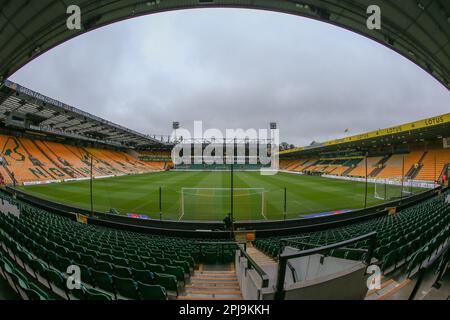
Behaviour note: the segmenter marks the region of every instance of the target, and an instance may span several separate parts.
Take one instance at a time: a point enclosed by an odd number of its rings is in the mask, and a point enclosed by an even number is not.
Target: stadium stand
[[[375,176],[378,178],[382,178],[401,177],[407,174],[411,169],[414,165],[419,164],[424,154],[424,151],[414,151],[408,154],[404,154],[392,155],[385,163],[382,170]]]
[[[2,193],[2,201],[20,204],[20,216],[0,213],[0,240],[4,258],[2,263],[6,264],[5,257],[18,263],[23,268],[10,272],[17,275],[22,281],[22,289],[33,289],[26,278],[35,278],[47,293],[39,292],[37,296],[41,299],[52,297],[67,299],[91,299],[100,294],[102,299],[165,299],[169,296],[176,297],[193,272],[195,265],[201,261],[216,262],[230,262],[235,258],[232,248],[221,247],[221,252],[215,242],[210,245],[204,245],[201,250],[195,241],[203,241],[143,234],[81,224],[24,203],[15,201]],[[80,266],[82,274],[82,290],[78,292],[67,290],[65,284],[67,267],[74,264]],[[90,293],[95,293],[94,297]]]
[[[383,272],[387,274],[401,267],[406,267],[405,272],[409,275],[416,271],[421,264],[427,260],[441,248],[450,241],[450,204],[445,201],[450,192],[438,196],[401,211],[394,216],[388,215],[365,222],[319,232],[307,233],[292,237],[274,238],[255,241],[255,246],[272,257],[276,258],[286,245],[301,249],[309,249],[347,240],[373,231],[377,231],[377,244],[374,255],[379,261]],[[363,242],[355,245],[347,251],[343,250],[336,251],[329,253],[335,257],[358,260],[363,259],[364,253],[351,250],[354,249],[367,249],[368,242]]]
[[[348,173],[349,176],[360,177],[364,177],[366,173],[366,166],[365,161],[361,161],[355,168]],[[372,171],[375,170],[376,166],[383,160],[383,157],[368,157],[367,159],[367,163],[368,175],[370,176]]]
[[[85,148],[68,144],[3,135],[0,135],[1,154],[2,164],[0,167],[0,173],[5,184],[11,184],[15,178],[16,183],[23,183],[41,181],[60,180],[89,177],[90,175],[90,157],[93,156],[93,176],[99,176],[131,174],[164,170],[168,165],[168,161],[142,161],[126,152],[107,149],[93,148]]]
[[[291,171],[291,170],[299,165],[300,165],[300,160],[294,159],[296,160],[280,159],[280,169],[283,170]]]
[[[184,288],[199,262],[231,261],[235,258],[232,246],[219,254],[218,246],[215,242],[201,250],[197,243],[204,243],[205,239],[187,239],[124,231],[79,223],[13,199],[2,193],[1,200],[20,206],[20,215],[0,213],[0,261],[2,273],[17,293],[24,299],[110,300],[115,299],[161,299],[176,298]],[[400,211],[395,216],[387,215],[362,222],[317,232],[302,233],[288,238],[275,237],[253,241],[255,247],[276,259],[286,245],[301,249],[315,248],[353,238],[377,230],[377,245],[374,253],[385,276],[399,269],[409,277],[413,276],[424,262],[428,261],[450,242],[450,204],[446,202],[449,191]],[[348,248],[331,251],[330,256],[352,260],[362,260],[365,254],[357,249],[367,249],[368,242],[364,241]],[[65,284],[67,279],[66,268],[74,263],[80,267],[82,278],[81,290],[69,290]]]
[[[294,171],[301,172],[307,169],[312,166],[316,163],[317,163],[318,159],[316,158],[312,159],[308,159],[305,161],[301,161],[301,163],[297,166],[292,169]]]
[[[0,213],[0,276],[5,278],[16,293],[25,299],[76,299],[103,300],[127,298],[134,299],[165,299],[178,294],[191,274],[193,266],[202,260],[214,262],[225,257],[233,259],[233,250],[218,255],[217,246],[212,244],[202,251],[198,249],[199,240],[142,234],[78,223],[26,203],[18,202],[20,215]],[[142,157],[129,151],[162,146],[161,141],[97,117],[6,80],[27,62],[73,36],[73,30],[58,27],[66,24],[67,11],[44,2],[25,7],[21,1],[7,1],[3,10],[1,46],[0,85],[0,119],[5,125],[7,131],[19,128],[19,135],[29,131],[64,142],[38,141],[6,136],[0,137],[2,148],[0,172],[5,183],[109,175],[117,175],[167,169],[171,163],[155,151],[144,151]],[[314,6],[280,1],[250,1],[249,8],[279,11],[312,18],[346,28],[384,44],[417,64],[448,88],[450,83],[447,49],[448,15],[441,14],[447,8],[442,1],[430,1],[426,3],[381,1],[384,25],[391,26],[380,33],[368,31],[366,23],[367,11],[365,6],[356,6],[353,1],[315,1]],[[449,204],[444,200],[448,192],[403,209],[391,216],[384,214],[360,223],[346,224],[338,228],[298,234],[288,240],[289,245],[301,248],[315,247],[354,237],[375,230],[379,233],[376,254],[385,273],[405,267],[408,277],[449,242]],[[448,137],[448,114],[401,126],[316,144],[303,148],[308,153],[289,156],[301,158],[281,165],[287,170],[360,177],[367,176],[365,161],[320,160],[322,156],[334,152],[341,154],[378,155],[369,157],[369,176],[387,178],[398,176],[400,159],[407,150],[393,150],[399,145]],[[119,9],[113,0],[89,4],[91,18],[77,35],[125,19],[173,9],[200,8],[206,5],[240,7],[239,1],[169,1],[160,7],[159,2],[142,5],[135,1],[124,3]],[[422,180],[437,180],[449,162],[449,150],[425,148],[422,154],[408,154],[406,177]],[[75,262],[81,266],[84,280],[81,290],[66,290],[63,271],[68,264]],[[276,258],[285,243],[277,237],[255,241],[256,245]],[[348,248],[331,252],[333,256],[359,260],[364,253]],[[15,116],[23,120],[11,126],[8,122]],[[4,200],[15,204],[14,198],[4,195]],[[367,243],[363,243],[353,249],[367,248]],[[406,27],[397,21],[407,21]],[[96,146],[87,151],[87,145]]]
[[[435,149],[427,151],[420,165],[420,169],[415,179],[421,180],[434,181],[441,176],[442,172],[446,165],[450,164],[450,149]]]

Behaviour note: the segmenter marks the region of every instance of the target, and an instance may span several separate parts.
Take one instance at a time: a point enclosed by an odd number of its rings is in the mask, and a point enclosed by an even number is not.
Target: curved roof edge
[[[180,9],[219,7],[226,8],[244,8],[268,10],[287,13],[311,18],[345,28],[376,41],[401,54],[418,65],[450,90],[450,2],[443,0],[421,0],[420,2],[411,0],[394,1],[384,0],[373,0],[370,4],[379,6],[381,10],[381,29],[368,30],[367,26],[368,12],[368,5],[349,0],[206,0],[176,0],[130,1],[105,0],[101,1],[81,0],[72,0],[70,5],[78,5],[82,12],[82,30],[69,30],[66,23],[68,18],[67,7],[63,1],[50,0],[34,1],[29,5],[23,0],[5,1],[0,10],[0,83],[30,61],[59,44],[84,33],[118,21],[149,14]]]

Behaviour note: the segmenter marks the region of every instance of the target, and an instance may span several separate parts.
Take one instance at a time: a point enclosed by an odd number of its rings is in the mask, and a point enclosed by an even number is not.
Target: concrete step
[[[410,284],[412,280],[408,279],[405,279],[405,280],[391,288],[380,296],[378,299],[379,300],[388,300],[395,297],[393,296],[398,293],[400,291],[405,287]]]
[[[398,284],[392,279],[390,279],[382,283],[380,289],[374,289],[369,291],[366,296],[366,300],[378,300],[380,296],[387,292],[396,286]]]
[[[386,287],[393,284],[391,283],[394,283],[394,280],[390,279],[381,283],[380,289],[375,289],[369,290],[366,296],[367,297],[369,297],[384,289]]]
[[[200,281],[217,281],[217,282],[221,281],[232,282],[237,281],[237,277],[211,277],[199,276],[191,277],[191,279],[197,280]]]
[[[198,285],[188,285],[185,287],[187,291],[188,290],[203,290],[207,289],[208,290],[212,289],[219,290],[238,290],[240,289],[238,284],[233,286],[231,285],[224,286],[208,285],[202,285],[204,286]]]
[[[234,285],[239,283],[236,281],[224,281],[206,280],[198,280],[191,278],[191,284],[196,285],[202,284],[215,285]]]
[[[185,294],[176,298],[179,300],[241,300],[243,299],[235,271],[204,271],[202,266],[200,270],[195,272],[191,278],[190,283],[185,286]]]
[[[215,289],[203,290],[194,290],[190,289],[192,290],[187,290],[187,295],[211,295],[211,296],[218,295],[233,295],[240,296],[241,294],[240,290],[234,290],[223,291]]]

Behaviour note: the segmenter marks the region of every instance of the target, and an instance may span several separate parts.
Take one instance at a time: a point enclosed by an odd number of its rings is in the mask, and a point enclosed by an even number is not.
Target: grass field
[[[94,180],[93,189],[94,209],[103,213],[115,207],[121,214],[133,213],[144,214],[155,219],[159,219],[159,187],[162,191],[162,218],[177,220],[221,220],[230,210],[230,190],[192,189],[185,189],[183,198],[181,188],[230,188],[230,174],[226,172],[161,172],[154,173]],[[256,172],[235,172],[234,181],[235,190],[234,205],[234,217],[238,220],[283,219],[284,209],[284,188],[287,188],[286,206],[287,210],[287,218],[297,218],[307,214],[349,209],[356,209],[364,206],[365,188],[364,183],[330,179],[314,176],[304,176],[286,173],[279,173],[274,176],[263,176]],[[56,184],[21,187],[27,193],[54,201],[88,209],[90,208],[89,180]],[[384,202],[374,198],[374,184],[368,184],[368,207]],[[255,188],[248,191],[241,188]]]

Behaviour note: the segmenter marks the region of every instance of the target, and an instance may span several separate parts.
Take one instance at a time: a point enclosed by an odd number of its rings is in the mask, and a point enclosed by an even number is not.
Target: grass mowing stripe
[[[178,219],[180,212],[181,188],[230,188],[230,172],[160,172],[153,173],[94,180],[94,200],[95,210],[106,211],[113,207],[123,214],[129,213],[146,214],[152,217],[159,217],[159,188],[162,188],[163,219]],[[363,207],[365,183],[331,179],[313,176],[296,175],[285,173],[279,173],[273,176],[263,176],[256,172],[235,172],[235,188],[265,188],[267,215],[269,219],[283,219],[284,188],[287,187],[287,194],[288,218],[296,218],[303,214],[316,213],[345,209],[354,209]],[[67,183],[21,187],[25,192],[47,199],[89,209],[90,207],[89,181],[77,181]],[[199,203],[198,208],[209,206],[208,212],[195,212],[195,205],[182,219],[187,220],[222,220],[226,213],[230,212],[230,197],[214,197],[214,201]],[[239,207],[235,209],[235,220],[254,219],[262,219],[261,213],[255,214],[256,202],[259,198],[253,195],[249,195],[248,199],[240,198],[234,203]],[[369,206],[384,202],[374,198],[374,184],[369,184],[367,202]],[[202,201],[200,196],[196,201]]]

